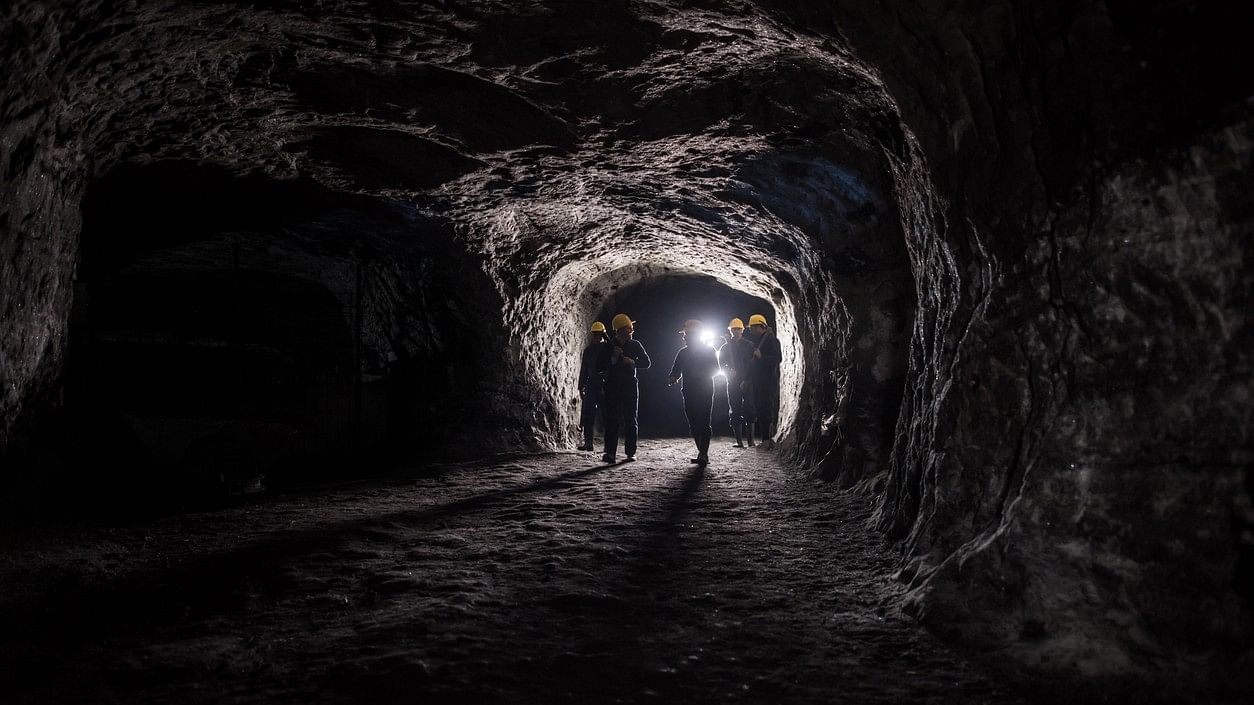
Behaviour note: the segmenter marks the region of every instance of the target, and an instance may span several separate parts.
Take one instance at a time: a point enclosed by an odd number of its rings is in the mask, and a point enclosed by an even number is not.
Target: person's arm
[[[634,340],[637,353],[635,360],[635,365],[637,369],[648,369],[651,365],[651,360],[642,344]]]
[[[772,333],[768,333],[770,338],[762,348],[762,360],[771,366],[779,365],[782,361],[782,348],[778,339]]]
[[[721,371],[722,367],[719,358],[719,354],[717,350],[711,349],[711,354],[709,358],[709,370],[707,372],[711,379]]]
[[[673,385],[679,382],[682,377],[682,372],[681,359],[684,352],[682,348],[676,355],[672,368],[669,375],[669,384]]]
[[[581,396],[584,395],[587,387],[588,376],[590,371],[589,359],[590,355],[595,354],[596,350],[589,350],[587,348],[581,356],[581,362],[577,379],[577,387]]]
[[[596,366],[597,373],[601,375],[607,374],[611,365],[611,355],[613,348],[611,344],[607,344],[600,349],[597,355]]]

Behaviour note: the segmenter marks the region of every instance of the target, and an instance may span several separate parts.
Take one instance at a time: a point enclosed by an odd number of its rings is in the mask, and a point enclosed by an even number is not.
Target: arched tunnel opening
[[[712,277],[673,271],[611,285],[610,290],[598,312],[596,320],[609,323],[617,313],[626,312],[635,322],[635,339],[647,342],[653,365],[648,374],[642,374],[640,384],[640,432],[642,438],[687,437],[689,432],[678,387],[668,384],[668,376],[677,351],[685,345],[679,332],[687,320],[701,320],[704,334],[701,341],[719,350],[730,336],[727,327],[733,318],[740,318],[743,325],[754,314],[764,315],[771,323],[776,320],[774,307],[764,299],[732,288]],[[728,419],[727,381],[725,376],[714,385],[713,420],[715,434],[726,437],[732,434]],[[800,373],[789,367],[780,388],[791,398],[797,396]],[[594,292],[593,296],[604,296],[604,292]],[[733,271],[728,278],[735,279],[737,274]],[[791,428],[791,418],[783,422]]]
[[[1242,702],[1254,645],[1249,301],[1251,112],[1249,78],[1219,81],[1251,51],[1228,18],[1193,3],[1000,1],[978,8],[810,0],[370,3],[78,3],[19,0],[0,17],[0,265],[0,446],[1,516],[0,661],[13,664],[18,700],[164,700],[194,690],[210,700],[329,702],[417,693],[437,701],[813,701],[839,699],[1039,702],[1132,695],[1147,701]],[[777,446],[747,453],[726,444],[693,468],[680,390],[665,384],[687,318],[713,332],[763,314],[781,345]],[[639,372],[642,449],[634,463],[609,465],[580,450],[578,370],[591,322],[629,314],[653,365]],[[715,385],[715,432],[726,434],[726,386]]]

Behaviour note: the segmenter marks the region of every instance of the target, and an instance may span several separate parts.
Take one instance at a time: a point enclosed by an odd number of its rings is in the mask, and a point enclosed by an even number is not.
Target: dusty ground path
[[[891,554],[869,527],[867,501],[797,478],[765,451],[732,449],[718,438],[709,470],[689,465],[687,441],[644,441],[638,462],[608,467],[595,464],[593,454],[555,454],[443,467],[437,476],[363,483],[123,528],[68,531],[36,539],[9,538],[0,570],[0,664],[8,702],[616,702],[1010,702],[1014,699],[955,652],[895,613]]]

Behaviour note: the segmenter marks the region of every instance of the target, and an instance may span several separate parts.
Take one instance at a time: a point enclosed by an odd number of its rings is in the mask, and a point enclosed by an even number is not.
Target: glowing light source
[[[700,340],[703,344],[710,345],[717,337],[716,333],[707,329],[703,329],[700,334]]]

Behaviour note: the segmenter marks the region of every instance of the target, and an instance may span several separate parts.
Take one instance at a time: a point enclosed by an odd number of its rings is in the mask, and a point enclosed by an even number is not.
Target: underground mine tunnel
[[[601,285],[609,288],[604,292],[594,282],[588,297],[605,296],[595,319],[608,323],[620,311],[642,313],[633,315],[636,339],[649,342],[648,350],[655,363],[648,373],[640,373],[640,431],[646,437],[687,437],[689,432],[679,387],[668,384],[668,375],[678,350],[685,345],[678,333],[686,320],[700,320],[704,326],[699,341],[718,349],[731,337],[727,327],[735,317],[743,324],[754,313],[764,315],[768,321],[777,321],[773,306],[764,299],[736,290],[711,277],[690,275],[671,270],[658,272],[629,270],[614,273]],[[712,421],[721,436],[730,438],[732,433],[728,421],[727,377],[724,373],[715,383]],[[790,391],[798,390],[798,372],[791,361],[781,372],[781,387]],[[739,274],[733,270],[728,278],[735,279]]]
[[[1254,538],[1250,299],[1252,105],[1250,42],[1223,6],[1186,0],[944,3],[777,0],[86,2],[18,0],[0,10],[0,452],[0,686],[7,702],[1030,702],[1243,702],[1250,691]],[[678,390],[664,384],[683,320],[699,318],[712,336],[758,312],[781,342],[779,414],[773,449],[730,447],[725,381],[712,398],[717,434],[708,467],[694,466]],[[607,465],[579,445],[578,363],[591,322],[629,313],[655,364],[639,371],[641,447],[636,462]]]

